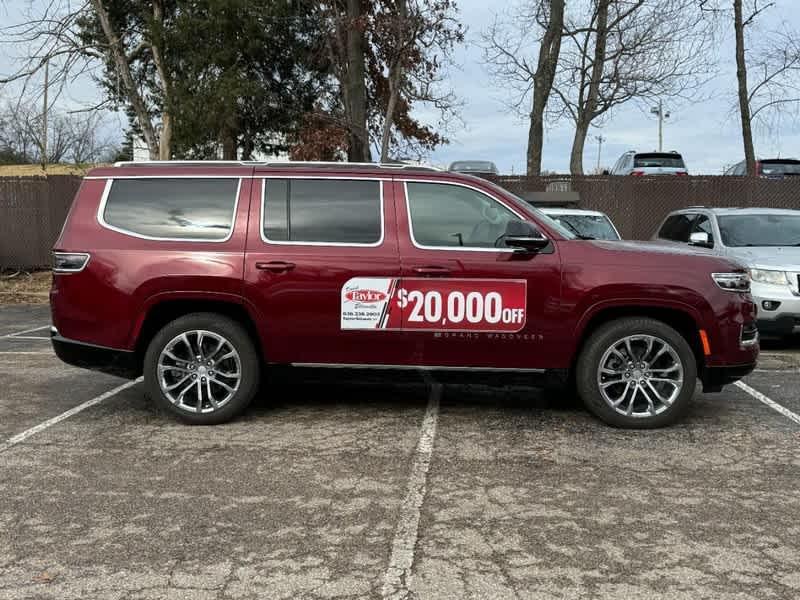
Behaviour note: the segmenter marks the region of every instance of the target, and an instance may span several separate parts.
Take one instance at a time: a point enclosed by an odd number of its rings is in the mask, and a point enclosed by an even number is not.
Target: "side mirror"
[[[713,243],[708,232],[695,232],[690,234],[689,243],[690,245],[695,246],[709,248],[713,248]]]
[[[522,221],[510,221],[507,227],[506,233],[502,239],[505,245],[522,252],[535,252],[544,248],[549,244],[549,239],[543,236],[539,230],[535,226],[528,222]]]

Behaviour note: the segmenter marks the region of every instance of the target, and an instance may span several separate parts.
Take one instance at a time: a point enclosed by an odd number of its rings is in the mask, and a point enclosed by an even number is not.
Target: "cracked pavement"
[[[227,425],[204,428],[184,426],[157,411],[138,384],[0,452],[0,599],[119,599],[380,598],[431,389],[422,380],[298,372],[266,388],[244,417]],[[443,388],[414,547],[414,562],[406,584],[408,598],[509,598],[752,599],[800,597],[800,427],[736,387],[717,395],[698,395],[685,421],[668,429],[640,432],[610,430],[578,407],[532,388],[445,384]],[[46,340],[0,339],[0,442],[119,385],[122,380],[66,367],[55,358]],[[771,348],[747,384],[789,409],[800,413],[800,356],[795,347]],[[0,307],[0,336],[49,323],[46,308]]]

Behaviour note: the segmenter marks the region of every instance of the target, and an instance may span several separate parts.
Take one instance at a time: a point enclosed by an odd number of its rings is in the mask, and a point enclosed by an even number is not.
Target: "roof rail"
[[[135,167],[182,166],[198,167],[209,166],[254,166],[275,168],[320,167],[350,168],[354,167],[379,169],[380,168],[406,170],[443,171],[443,169],[430,165],[412,165],[404,163],[390,163],[326,161],[250,161],[228,160],[148,160],[146,161],[120,161],[114,163],[113,167]]]

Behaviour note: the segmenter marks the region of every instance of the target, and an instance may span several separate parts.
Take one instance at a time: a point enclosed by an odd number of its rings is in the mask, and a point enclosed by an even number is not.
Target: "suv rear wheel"
[[[607,323],[594,332],[584,347],[577,364],[576,381],[579,393],[587,409],[611,426],[634,429],[658,428],[672,423],[684,414],[694,394],[696,385],[697,369],[694,353],[682,335],[662,321],[646,318],[624,318]]]
[[[239,323],[225,316],[213,313],[193,313],[179,318],[167,324],[154,337],[147,349],[144,362],[145,389],[156,403],[188,423],[202,425],[220,424],[227,421],[244,411],[258,390],[260,365],[258,353],[248,333]]]

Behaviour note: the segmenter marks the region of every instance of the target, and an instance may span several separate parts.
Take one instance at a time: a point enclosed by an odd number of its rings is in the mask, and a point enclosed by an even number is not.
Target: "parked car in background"
[[[609,174],[614,175],[650,176],[667,175],[673,175],[684,176],[689,174],[686,167],[682,156],[677,151],[665,152],[647,152],[641,153],[634,151],[628,151],[619,158]]]
[[[800,176],[800,160],[793,158],[775,158],[773,159],[760,159],[756,161],[756,176],[771,179],[783,179],[787,177],[793,177]],[[741,176],[746,175],[746,161],[741,161],[725,171],[724,175]]]
[[[621,236],[611,220],[606,214],[598,211],[564,208],[541,208],[540,210],[546,215],[582,238],[587,239],[610,240],[620,240]]]
[[[482,176],[488,175],[493,176],[499,175],[499,171],[494,163],[490,161],[468,160],[463,161],[456,161],[450,164],[448,171],[458,173],[462,173],[471,175]]]
[[[754,370],[759,350],[748,274],[731,259],[648,243],[584,241],[518,197],[486,180],[419,167],[347,163],[176,162],[130,163],[94,169],[84,179],[54,250],[51,336],[56,354],[67,363],[144,379],[144,388],[157,405],[193,424],[221,423],[240,413],[256,395],[266,365],[396,369],[482,374],[522,371],[529,380],[572,381],[591,412],[612,425],[631,428],[661,427],[677,420],[689,408],[699,378],[706,392],[716,392]]]
[[[674,212],[667,217],[656,234],[657,238],[708,249],[718,254],[738,261],[749,269],[752,281],[752,293],[759,310],[757,325],[762,335],[783,337],[800,331],[800,211],[756,208],[745,209],[729,208],[720,209],[696,207]]]

